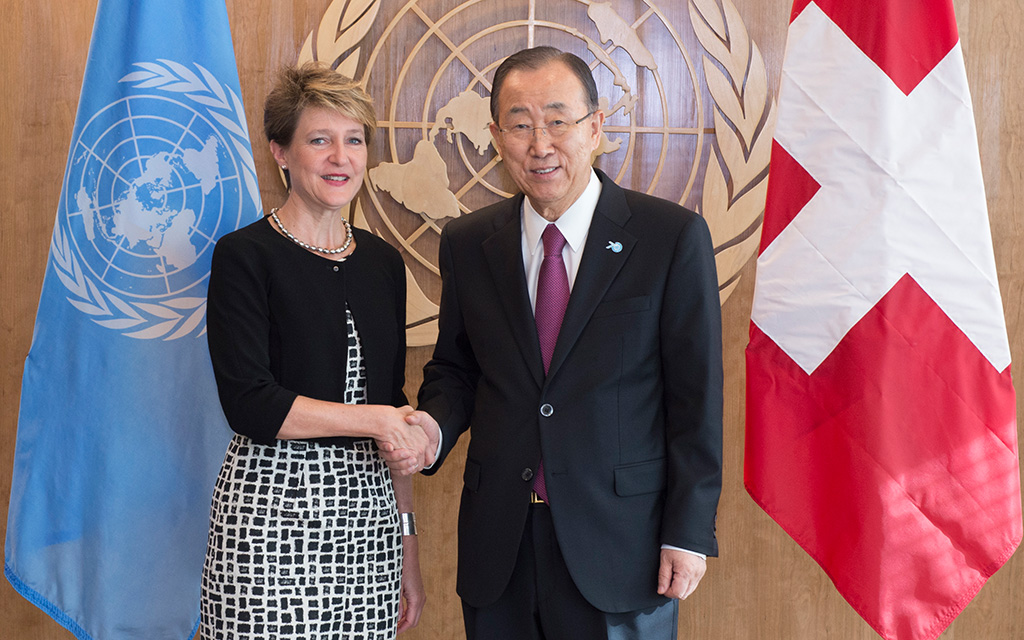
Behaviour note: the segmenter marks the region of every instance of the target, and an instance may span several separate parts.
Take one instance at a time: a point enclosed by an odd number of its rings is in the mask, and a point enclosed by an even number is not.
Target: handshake
[[[381,427],[380,433],[375,437],[381,455],[392,472],[401,476],[410,475],[434,464],[440,440],[440,432],[438,424],[430,415],[423,411],[414,410],[409,405],[392,410],[398,413],[389,417]]]

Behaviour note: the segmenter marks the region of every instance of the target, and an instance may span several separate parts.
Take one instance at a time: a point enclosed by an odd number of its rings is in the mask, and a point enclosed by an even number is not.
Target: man
[[[580,58],[545,46],[511,55],[496,71],[491,98],[491,133],[506,168],[523,193],[447,224],[439,250],[443,285],[438,340],[419,394],[419,407],[440,424],[441,438],[435,472],[463,432],[471,428],[459,520],[457,591],[461,597],[469,640],[676,638],[678,601],[693,592],[705,571],[705,556],[717,554],[714,525],[721,484],[722,376],[720,310],[713,251],[707,226],[698,215],[666,201],[622,189],[590,165],[601,138],[604,119],[591,71]],[[550,224],[567,243],[555,237],[547,251]],[[435,434],[433,421],[423,417],[424,429]]]

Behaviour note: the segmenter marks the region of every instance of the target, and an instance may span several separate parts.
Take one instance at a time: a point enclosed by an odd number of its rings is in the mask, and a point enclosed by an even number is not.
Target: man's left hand
[[[679,550],[671,549],[662,549],[660,566],[658,578],[658,593],[670,598],[685,599],[695,590],[706,571],[706,560],[694,554]]]

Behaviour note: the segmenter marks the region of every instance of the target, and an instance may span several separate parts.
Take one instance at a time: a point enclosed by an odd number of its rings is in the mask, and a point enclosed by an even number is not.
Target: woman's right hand
[[[433,464],[439,441],[437,425],[424,412],[414,411],[410,406],[396,407],[385,405],[345,404],[316,400],[303,396],[298,396],[277,435],[281,439],[302,439],[344,436],[363,438],[373,438],[393,471],[403,475],[413,473]]]
[[[410,429],[421,431],[426,438],[427,442],[426,447],[422,451],[410,448],[398,446],[390,442],[378,440],[378,447],[382,456],[393,473],[402,476],[407,476],[432,466],[435,462],[440,442],[440,431],[437,424],[430,415],[422,411],[417,410],[406,413],[404,419]],[[402,407],[403,411],[409,407]]]
[[[368,405],[366,409],[372,409],[374,414],[372,421],[375,427],[375,439],[380,449],[387,452],[402,452],[403,457],[412,459],[412,465],[422,468],[432,463],[435,455],[436,443],[431,444],[431,440],[423,428],[417,424],[410,424],[406,418],[415,412],[409,405],[397,408],[384,405]]]

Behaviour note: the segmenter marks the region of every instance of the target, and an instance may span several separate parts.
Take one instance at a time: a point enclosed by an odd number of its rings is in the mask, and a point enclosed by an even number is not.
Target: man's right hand
[[[422,450],[400,447],[388,442],[378,442],[380,453],[392,472],[403,476],[412,474],[433,465],[440,440],[440,430],[436,421],[428,413],[421,411],[413,411],[405,416],[406,423],[412,428],[420,428],[426,439],[426,445]]]

